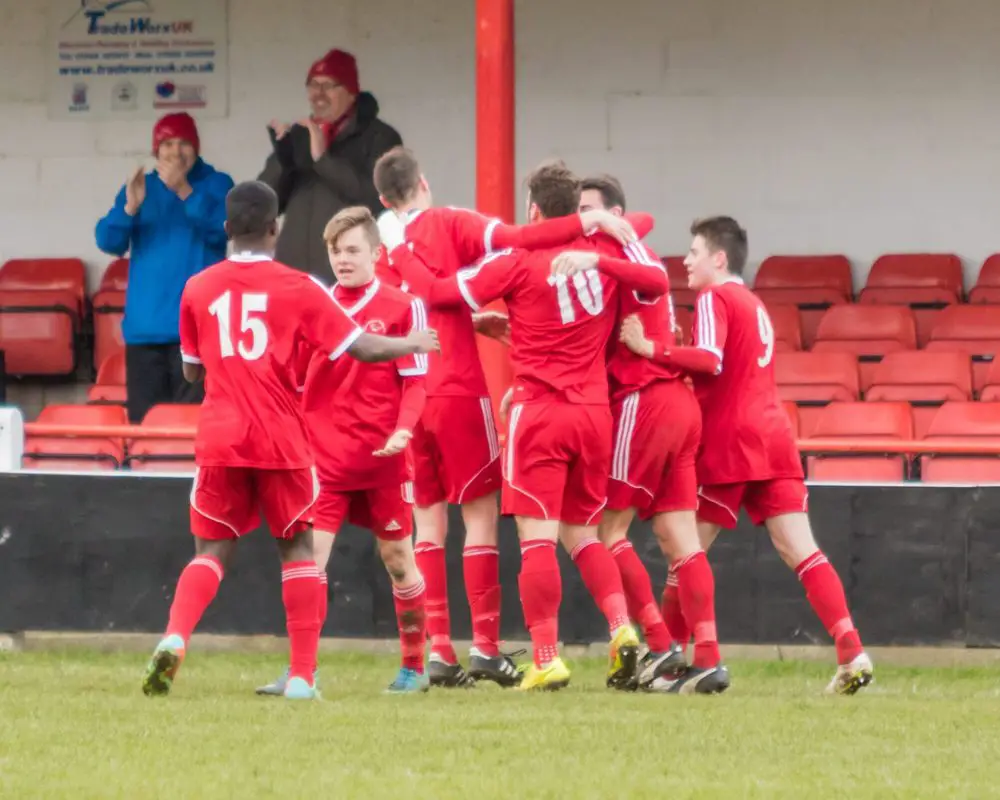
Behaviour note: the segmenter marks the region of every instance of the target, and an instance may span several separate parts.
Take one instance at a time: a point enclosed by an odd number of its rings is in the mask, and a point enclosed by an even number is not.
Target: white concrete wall
[[[609,170],[623,178],[633,207],[654,211],[659,221],[651,242],[664,253],[684,251],[689,220],[704,213],[731,212],[749,227],[754,260],[776,252],[846,252],[855,262],[859,280],[878,253],[905,250],[951,250],[963,256],[970,274],[1000,243],[996,196],[1000,181],[1000,108],[995,93],[1000,67],[1000,4],[993,0],[720,0],[694,3],[689,0],[526,0],[518,5],[518,169],[522,173],[544,156],[560,154],[579,170]],[[307,64],[331,45],[348,47],[359,56],[363,85],[378,94],[385,117],[419,153],[441,202],[470,205],[474,196],[474,4],[472,0],[230,0],[231,117],[201,124],[205,156],[238,179],[255,176],[268,150],[264,123],[273,116],[292,118],[304,112],[302,81]],[[82,255],[98,274],[107,260],[92,245],[93,224],[111,202],[124,174],[148,150],[149,124],[48,122],[43,103],[45,3],[1,2],[0,7],[0,259],[20,255]]]

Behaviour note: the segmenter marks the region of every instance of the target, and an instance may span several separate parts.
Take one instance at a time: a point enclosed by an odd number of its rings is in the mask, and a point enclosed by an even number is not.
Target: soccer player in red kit
[[[605,352],[614,324],[619,285],[657,296],[668,289],[663,267],[600,256],[583,236],[569,249],[494,254],[448,278],[432,280],[408,259],[400,262],[404,277],[436,308],[466,303],[474,310],[496,299],[504,299],[510,316],[514,378],[513,401],[504,458],[503,513],[515,516],[521,541],[522,563],[519,582],[524,618],[532,639],[534,660],[521,682],[520,689],[557,689],[568,684],[571,675],[558,653],[558,612],[561,599],[561,578],[554,548],[560,539],[577,566],[590,593],[608,621],[612,641],[608,680],[610,685],[634,680],[639,642],[628,620],[627,605],[615,561],[597,538],[597,521],[605,503],[610,460],[611,428]],[[533,221],[575,214],[579,203],[579,180],[559,162],[538,167],[529,179],[529,218]]]
[[[290,676],[284,694],[288,699],[316,698],[314,679],[319,633],[318,615],[319,579],[312,551],[311,514],[316,497],[316,479],[295,380],[295,356],[305,343],[336,361],[346,353],[366,361],[385,361],[436,348],[434,332],[415,332],[402,339],[364,333],[312,278],[272,260],[278,227],[278,199],[272,189],[256,181],[237,185],[227,196],[227,233],[233,244],[233,256],[190,279],[183,292],[180,310],[180,338],[185,377],[192,382],[207,376],[205,401],[201,409],[195,443],[196,474],[191,495],[191,523],[197,555],[183,571],[177,585],[165,635],[153,653],[142,688],[147,695],[168,694],[191,635],[216,594],[238,539],[256,527],[262,514],[276,539],[282,564],[282,588],[290,647]]]
[[[521,679],[509,658],[499,652],[500,604],[497,539],[497,494],[501,480],[499,439],[477,346],[473,316],[466,307],[430,308],[430,323],[442,338],[442,356],[432,356],[427,383],[428,402],[412,441],[415,475],[416,554],[427,585],[428,630],[431,641],[429,672],[432,685],[461,686],[468,681],[451,641],[444,544],[447,532],[447,505],[460,504],[465,530],[463,570],[472,623],[473,645],[470,652],[469,677],[490,680],[509,687]],[[600,211],[583,218],[577,213],[535,225],[511,226],[469,210],[433,206],[431,191],[412,152],[399,146],[385,153],[374,166],[374,182],[388,211],[379,219],[382,239],[397,270],[402,257],[412,257],[438,277],[447,278],[490,253],[506,247],[550,247],[574,241],[589,226],[603,225],[622,238],[632,236],[629,224]]]
[[[713,572],[699,541],[695,511],[698,504],[695,462],[701,435],[701,413],[695,396],[682,379],[682,372],[636,355],[616,336],[613,340],[608,366],[614,427],[613,454],[607,504],[599,529],[600,539],[611,551],[620,570],[631,617],[642,626],[649,650],[639,667],[639,688],[696,691],[704,693],[725,691],[729,684],[728,670],[721,665],[715,625]],[[675,564],[683,616],[666,626],[654,597],[649,575],[628,538],[628,527],[635,516],[652,522],[653,531],[668,562]],[[670,294],[648,299],[634,292],[620,292],[618,320],[637,315],[649,338],[663,346],[673,343],[675,320]],[[580,209],[597,207],[623,214],[626,200],[620,181],[607,174],[583,179]],[[686,647],[690,629],[695,632],[693,668],[699,672],[699,680],[675,680],[686,672],[683,652],[670,638],[673,633]],[[625,256],[640,263],[661,263],[657,257],[642,241],[625,246]]]
[[[427,690],[428,685],[424,662],[425,629],[425,584],[415,563],[412,539],[412,487],[405,453],[426,401],[427,355],[411,354],[392,362],[366,363],[352,359],[329,360],[321,353],[309,351],[302,403],[319,477],[319,495],[314,508],[313,550],[320,577],[320,629],[327,616],[328,591],[326,575],[335,537],[344,521],[370,529],[377,539],[379,553],[392,582],[403,664],[388,691],[394,694]],[[365,330],[399,337],[426,328],[426,314],[422,301],[380,281],[376,274],[376,260],[381,249],[376,221],[366,207],[351,207],[336,213],[323,232],[336,282],[330,293],[349,318]],[[257,690],[259,694],[283,694],[287,676]]]
[[[827,691],[850,695],[872,682],[873,668],[850,614],[841,580],[815,541],[807,513],[807,493],[795,437],[777,391],[773,362],[775,340],[773,326],[764,306],[740,279],[747,257],[747,232],[731,217],[714,217],[695,222],[691,229],[693,240],[686,261],[690,288],[698,291],[693,322],[695,347],[674,347],[648,341],[637,318],[622,333],[630,349],[669,367],[685,370],[692,376],[703,415],[702,443],[697,463],[699,485],[699,534],[706,550],[722,528],[734,529],[741,506],[756,525],[764,524],[780,557],[795,571],[817,616],[836,643],[838,669]]]

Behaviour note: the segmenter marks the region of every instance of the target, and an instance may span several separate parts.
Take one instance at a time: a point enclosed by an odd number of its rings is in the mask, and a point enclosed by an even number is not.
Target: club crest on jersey
[[[367,322],[365,326],[365,330],[370,333],[377,334],[382,334],[384,335],[387,329],[385,324],[382,320],[375,319]]]

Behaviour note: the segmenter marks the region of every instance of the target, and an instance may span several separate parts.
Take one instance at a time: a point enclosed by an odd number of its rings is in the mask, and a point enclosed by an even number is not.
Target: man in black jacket
[[[269,131],[273,149],[259,178],[276,190],[284,219],[276,254],[276,260],[327,279],[330,265],[322,234],[327,222],[344,207],[366,205],[375,215],[383,211],[373,181],[373,167],[379,156],[403,141],[396,130],[378,118],[378,103],[370,93],[360,91],[356,61],[351,54],[334,48],[310,67],[306,84],[312,113],[309,117],[291,125],[272,120]]]

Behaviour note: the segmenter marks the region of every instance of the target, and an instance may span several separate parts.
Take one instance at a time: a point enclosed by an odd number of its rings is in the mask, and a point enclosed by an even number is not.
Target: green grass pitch
[[[486,686],[403,697],[382,695],[398,664],[393,657],[321,654],[322,702],[298,703],[254,696],[254,687],[278,675],[285,663],[275,655],[190,652],[169,699],[148,699],[140,691],[145,655],[71,650],[0,654],[0,798],[282,798],[286,800],[330,798],[525,798],[716,797],[735,798],[1000,797],[1000,690],[994,670],[876,668],[876,684],[853,699],[821,695],[833,667],[809,662],[732,662],[733,689],[718,698],[615,694],[603,687],[603,663],[591,660],[572,661],[573,686],[556,694],[522,694]]]

